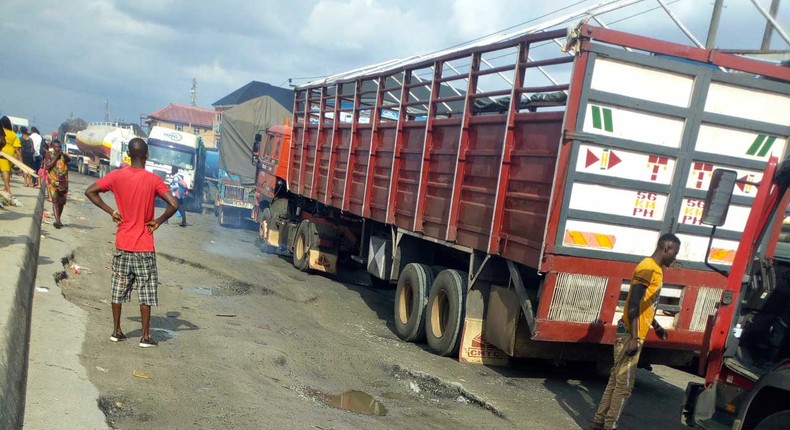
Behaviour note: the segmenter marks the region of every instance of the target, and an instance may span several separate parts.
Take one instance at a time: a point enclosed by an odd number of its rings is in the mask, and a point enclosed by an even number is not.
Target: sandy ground
[[[506,369],[459,364],[455,359],[434,356],[421,345],[400,342],[393,330],[392,316],[393,290],[380,290],[364,285],[365,274],[346,274],[337,279],[297,272],[286,258],[261,254],[256,245],[256,232],[218,227],[213,215],[188,214],[189,227],[180,228],[176,217],[156,233],[160,282],[160,306],[152,312],[153,334],[160,343],[158,348],[143,349],[136,346],[140,333],[137,299],[124,307],[122,326],[131,340],[112,344],[109,286],[114,229],[110,218],[85,200],[81,193],[92,180],[72,172],[72,199],[66,209],[64,234],[73,251],[65,268],[68,277],[58,283],[65,298],[87,312],[87,327],[80,360],[100,395],[98,403],[112,428],[127,429],[572,429],[587,428],[605,383],[585,373],[534,361],[522,361]],[[657,366],[654,373],[639,370],[637,386],[619,428],[679,429],[683,391],[688,381],[699,379],[678,370]],[[371,415],[346,411],[334,406],[356,408]],[[76,275],[71,263],[82,267]]]

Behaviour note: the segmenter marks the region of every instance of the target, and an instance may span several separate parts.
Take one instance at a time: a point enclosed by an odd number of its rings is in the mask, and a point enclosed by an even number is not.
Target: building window
[[[221,123],[222,119],[222,114],[221,112],[217,112],[216,117],[216,121],[217,123]]]
[[[199,135],[201,134],[201,130],[199,128],[195,127],[193,128],[193,132],[195,135]]]
[[[175,124],[175,130],[178,131],[183,131],[183,125],[181,124]]]
[[[221,134],[221,126],[220,124],[216,124],[214,129],[214,133],[217,137],[218,136]]]

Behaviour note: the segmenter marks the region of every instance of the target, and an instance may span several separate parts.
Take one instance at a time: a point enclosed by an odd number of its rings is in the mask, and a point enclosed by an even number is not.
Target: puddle
[[[334,408],[344,410],[358,414],[367,415],[383,416],[387,414],[387,410],[385,406],[366,393],[359,391],[351,390],[338,395],[322,393],[314,390],[309,390],[306,395],[317,399],[326,405]]]
[[[220,295],[218,290],[219,289],[215,288],[190,287],[192,288],[184,288],[184,290],[194,293],[202,295],[209,296]]]

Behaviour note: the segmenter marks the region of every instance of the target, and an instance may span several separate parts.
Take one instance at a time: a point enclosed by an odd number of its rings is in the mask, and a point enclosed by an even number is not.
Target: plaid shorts
[[[112,294],[111,303],[131,302],[131,291],[137,287],[140,304],[152,306],[158,306],[157,290],[158,284],[158,275],[156,263],[156,257],[154,252],[132,252],[116,250],[113,255]]]

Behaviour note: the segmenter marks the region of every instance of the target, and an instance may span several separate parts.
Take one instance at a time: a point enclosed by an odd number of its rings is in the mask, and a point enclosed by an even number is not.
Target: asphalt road
[[[100,396],[98,403],[111,427],[125,429],[587,429],[605,382],[583,372],[538,361],[521,361],[505,369],[460,364],[454,359],[434,356],[421,345],[400,342],[394,331],[392,317],[394,291],[365,286],[365,274],[353,273],[334,278],[297,272],[285,257],[260,254],[253,231],[218,227],[213,215],[188,214],[189,227],[180,228],[176,217],[156,233],[160,282],[160,306],[152,311],[153,334],[159,341],[159,348],[141,349],[136,345],[140,332],[137,299],[124,307],[122,325],[131,341],[110,343],[111,321],[109,302],[110,265],[115,230],[110,217],[91,205],[81,194],[93,179],[71,172],[71,198],[64,213],[65,228],[58,233],[71,249],[64,271],[69,276],[58,283],[65,298],[87,312],[87,328],[79,359]],[[652,373],[639,369],[636,386],[619,428],[680,429],[680,410],[686,383],[695,376],[658,365]]]

